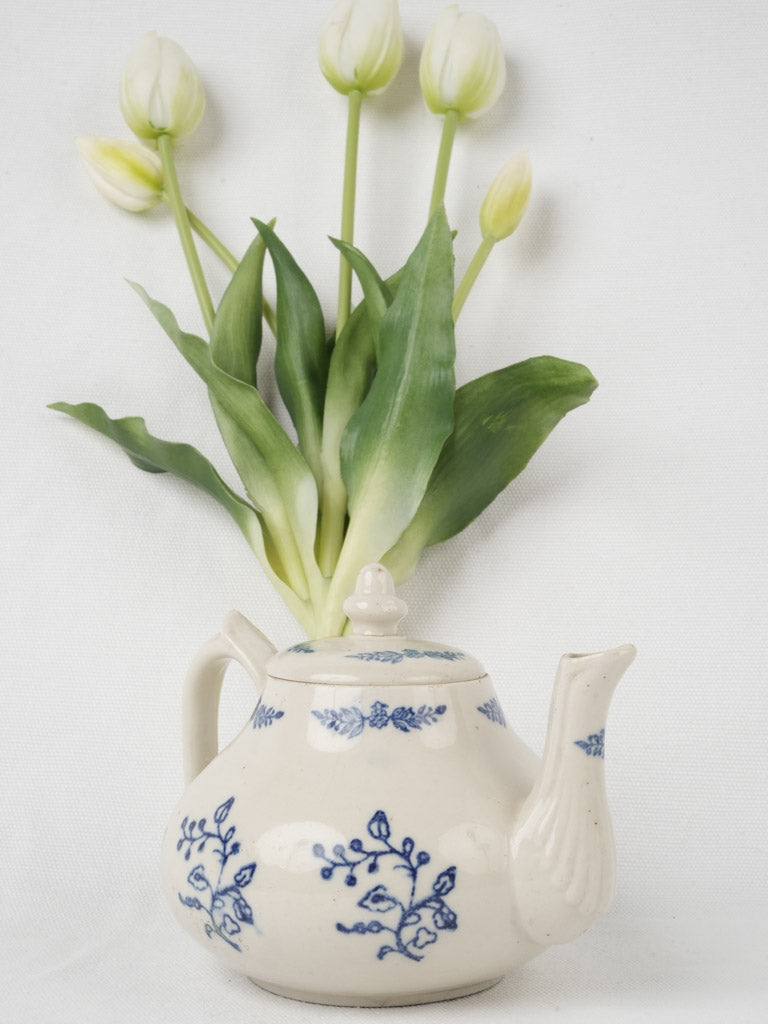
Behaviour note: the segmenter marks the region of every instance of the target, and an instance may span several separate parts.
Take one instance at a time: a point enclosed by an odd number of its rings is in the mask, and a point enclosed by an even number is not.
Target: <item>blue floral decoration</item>
[[[351,739],[360,735],[366,726],[380,730],[390,725],[399,731],[407,733],[434,724],[447,710],[446,705],[430,706],[422,705],[415,709],[411,706],[399,706],[390,711],[388,703],[377,701],[372,704],[369,714],[365,715],[360,707],[356,706],[319,710],[310,712],[327,728]]]
[[[604,758],[605,729],[604,728],[598,733],[589,735],[588,740],[578,740],[574,741],[576,745],[583,749],[588,756]]]
[[[386,650],[354,653],[345,655],[346,658],[355,659],[367,662],[375,662],[397,664],[406,659],[429,659],[449,661],[455,662],[464,659],[465,655],[461,652],[444,650],[425,650],[405,649],[401,651]]]
[[[234,802],[233,796],[216,808],[213,818],[213,827],[209,826],[206,818],[190,821],[186,816],[181,824],[181,837],[177,843],[177,852],[184,850],[184,859],[190,862],[192,851],[202,855],[210,845],[210,852],[218,862],[217,869],[209,875],[203,862],[194,866],[187,876],[187,884],[196,892],[194,896],[178,894],[180,902],[185,906],[201,912],[205,918],[205,932],[210,940],[216,935],[236,951],[242,950],[233,937],[240,933],[244,925],[255,926],[252,909],[242,892],[251,882],[257,868],[255,861],[239,867],[227,885],[224,880],[227,863],[240,852],[241,844],[233,839],[237,828],[233,825],[222,831]]]
[[[371,934],[392,936],[378,949],[377,958],[382,961],[389,953],[397,953],[410,960],[419,961],[423,959],[425,949],[436,942],[443,931],[456,931],[458,924],[457,914],[445,903],[445,898],[456,886],[456,866],[450,866],[436,876],[428,890],[419,886],[419,874],[432,860],[426,851],[416,852],[413,838],[405,837],[400,848],[392,842],[390,824],[384,811],[378,809],[368,823],[367,831],[372,843],[354,837],[346,848],[338,843],[329,854],[321,843],[313,845],[313,854],[326,863],[320,870],[321,879],[331,880],[338,869],[344,871],[344,883],[352,889],[359,884],[358,871],[370,876],[379,873],[382,864],[389,869],[386,884],[381,882],[368,889],[355,905],[374,916],[349,925],[338,921],[335,929],[344,934],[366,935]]]
[[[506,719],[503,711],[496,697],[477,707],[477,710],[487,717],[490,721],[500,725],[505,728],[507,727]]]
[[[310,642],[303,642],[288,648],[288,653],[311,654],[315,653],[315,649]]]
[[[254,730],[271,726],[274,722],[284,716],[284,710],[278,710],[271,706],[267,706],[260,703],[255,709],[251,717]]]

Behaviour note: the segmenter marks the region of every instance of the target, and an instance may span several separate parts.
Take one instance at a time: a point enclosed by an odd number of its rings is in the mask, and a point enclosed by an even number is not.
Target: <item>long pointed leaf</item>
[[[205,382],[218,402],[260,454],[282,500],[286,524],[292,533],[299,551],[310,588],[317,587],[320,574],[314,560],[314,544],[317,520],[318,496],[314,478],[307,464],[270,411],[255,388],[231,377],[213,363],[208,344],[198,337],[182,331],[170,310],[150,297],[139,285],[132,285],[187,361]]]
[[[255,388],[257,379],[256,366],[262,339],[262,273],[266,249],[263,239],[257,234],[240,263],[217,309],[214,321],[210,349],[213,362],[228,374]],[[251,499],[263,513],[268,529],[275,540],[288,576],[303,599],[307,596],[306,582],[298,551],[286,526],[284,506],[274,480],[262,455],[235,421],[225,410],[214,394],[209,393],[211,404],[221,433],[233,463]]]
[[[395,298],[380,324],[380,353],[376,375],[365,400],[348,425],[342,444],[342,469],[349,497],[350,523],[328,600],[332,607],[349,588],[363,563],[378,560],[396,541],[418,508],[440,451],[453,426],[454,373],[455,344],[451,306],[453,295],[453,239],[442,207],[432,217],[422,237],[406,265]]]
[[[398,542],[383,559],[400,582],[410,575],[423,548],[445,540],[465,528],[522,470],[552,430],[568,412],[587,402],[598,383],[584,365],[542,355],[490,373],[457,389],[454,406],[455,426],[441,453],[418,511]]]
[[[347,493],[342,476],[340,451],[343,434],[351,418],[360,406],[370,386],[376,361],[380,324],[400,281],[402,271],[397,271],[386,283],[382,280],[370,261],[356,248],[343,242],[330,239],[344,253],[362,283],[365,297],[352,313],[335,344],[330,361],[323,419],[322,446],[323,487],[319,539],[319,559],[324,576],[332,576],[342,544],[347,510]]]
[[[380,321],[393,299],[393,295],[388,286],[382,279],[369,259],[356,247],[342,240],[331,238],[332,243],[343,255],[354,271],[362,287],[369,314],[376,321]]]
[[[309,281],[288,250],[267,224],[254,220],[272,258],[277,284],[277,340],[275,371],[280,393],[298,434],[300,448],[312,469],[319,487],[322,479],[320,460],[322,414],[328,371],[328,351],[321,305]]]
[[[266,249],[262,238],[258,234],[251,243],[234,274],[216,310],[211,339],[211,353],[214,363],[230,375],[255,387],[257,382],[256,365],[262,342],[262,273]]]
[[[224,481],[210,462],[192,445],[162,440],[148,433],[144,420],[139,417],[111,419],[101,407],[92,403],[71,404],[58,401],[49,407],[67,414],[117,443],[134,464],[148,472],[169,473],[195,486],[209,495],[225,508],[242,532],[279,594],[304,626],[311,629],[311,615],[306,607],[280,576],[279,568],[268,555],[267,548],[271,546],[257,511],[235,493]]]

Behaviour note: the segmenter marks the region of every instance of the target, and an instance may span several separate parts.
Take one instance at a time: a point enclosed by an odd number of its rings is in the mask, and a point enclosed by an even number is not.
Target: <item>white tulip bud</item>
[[[205,108],[205,95],[201,80],[193,63],[183,49],[173,41],[150,32],[141,39],[127,58],[123,71],[120,90],[120,100],[122,112],[128,126],[139,138],[153,140],[164,133],[177,142],[192,133],[199,123]]]
[[[140,143],[100,137],[80,137],[75,141],[90,176],[98,189],[106,198],[120,207],[132,212],[140,212],[153,206],[162,199],[164,176],[159,157]]]
[[[395,76],[402,62],[404,45],[397,0],[337,0],[320,36],[318,54],[321,71],[331,85],[339,92],[346,95],[355,90],[365,93],[382,91]]]
[[[433,113],[444,114],[451,110],[457,112],[463,117],[475,117],[489,109],[500,96],[506,81],[506,66],[500,37],[496,25],[483,15],[475,12],[462,13],[456,3],[446,8],[433,24],[422,52],[420,64],[420,84],[427,106]]]
[[[480,212],[480,225],[483,237],[491,238],[497,242],[511,235],[519,224],[526,210],[531,192],[532,172],[529,158],[526,153],[521,153],[508,161],[500,171],[490,188],[482,204]]]

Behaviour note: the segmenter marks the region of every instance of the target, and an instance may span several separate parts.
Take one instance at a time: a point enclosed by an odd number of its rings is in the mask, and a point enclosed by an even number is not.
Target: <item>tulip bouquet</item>
[[[306,275],[268,222],[256,219],[254,240],[239,261],[184,203],[174,161],[177,145],[196,128],[206,106],[203,86],[194,65],[178,44],[150,33],[128,57],[119,95],[125,120],[139,142],[86,137],[77,143],[98,189],[119,206],[137,212],[164,201],[172,211],[208,335],[206,339],[184,331],[168,308],[134,285],[156,320],[206,385],[213,413],[246,495],[237,494],[198,449],[152,436],[140,417],[113,419],[94,403],[53,405],[115,441],[140,470],[172,473],[206,492],[229,512],[284,601],[311,637],[342,633],[347,623],[341,606],[363,564],[382,561],[399,583],[411,575],[423,550],[456,534],[470,523],[522,469],[564,414],[587,401],[597,383],[585,366],[547,356],[528,359],[455,387],[455,326],[472,285],[495,244],[513,233],[527,208],[532,174],[525,154],[511,158],[491,186],[479,211],[480,241],[457,287],[454,283],[454,239],[443,203],[454,138],[463,120],[481,115],[497,100],[505,84],[505,62],[498,30],[486,17],[450,6],[437,17],[421,53],[420,85],[428,109],[443,120],[429,215],[419,243],[395,273],[385,278],[353,243],[359,125],[364,101],[387,86],[401,67],[403,40],[397,0],[338,0],[320,36],[319,61],[323,76],[349,100],[340,235],[332,240],[339,257],[338,313],[334,329],[327,330],[319,299]],[[274,376],[295,432],[287,433],[263,398],[257,368],[264,323],[276,337]],[[221,258],[233,275],[220,301],[214,307],[196,248],[195,234]],[[271,305],[262,293],[262,269],[268,254],[274,269],[277,299]],[[359,280],[363,300],[351,308],[352,274]]]

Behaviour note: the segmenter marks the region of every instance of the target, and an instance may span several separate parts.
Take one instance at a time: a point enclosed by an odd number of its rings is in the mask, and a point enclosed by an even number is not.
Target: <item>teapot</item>
[[[371,564],[360,572],[355,593],[343,605],[352,627],[347,635],[300,643],[281,653],[238,612],[228,614],[220,634],[204,646],[190,668],[183,695],[183,749],[187,789],[166,830],[162,858],[163,885],[175,917],[192,936],[229,966],[271,992],[305,1001],[343,1006],[409,1005],[479,992],[550,946],[576,938],[611,903],[615,879],[614,846],[604,787],[604,728],[612,691],[637,652],[631,644],[601,653],[563,655],[557,673],[543,758],[539,759],[510,729],[488,675],[473,657],[455,647],[399,637],[396,626],[407,610],[384,566]],[[229,662],[240,662],[256,684],[259,700],[247,724],[227,747],[218,753],[217,714],[222,681]]]

